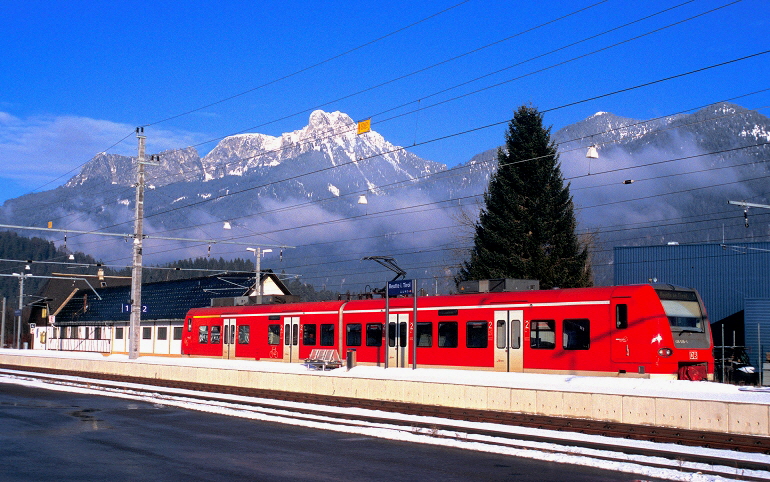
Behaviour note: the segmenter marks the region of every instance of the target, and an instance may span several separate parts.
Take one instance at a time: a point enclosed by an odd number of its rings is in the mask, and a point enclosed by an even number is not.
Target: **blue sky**
[[[589,0],[532,2],[471,0],[355,2],[349,1],[167,2],[0,1],[0,201],[62,184],[96,153],[104,151],[127,155],[136,154],[135,126],[146,125],[148,153],[194,145],[203,156],[224,136],[244,131],[276,135],[304,127],[312,109],[339,110],[358,120],[372,116],[372,128],[397,145],[419,144],[509,119],[516,108],[526,102],[545,110],[770,49],[770,1],[745,0],[641,38],[576,60],[572,59],[728,4],[728,0],[666,1]],[[770,58],[768,54],[651,86],[548,112],[545,120],[557,129],[603,110],[643,120],[770,88]],[[424,158],[454,165],[503,142],[504,124],[416,146],[411,150]],[[672,10],[551,54],[544,54],[668,8]],[[770,91],[735,101],[745,107],[759,109],[770,104]],[[525,33],[521,33],[584,8],[582,12]],[[352,94],[404,76],[408,77],[357,95]],[[409,74],[467,53],[460,58],[413,75]],[[462,99],[435,104],[467,93]],[[452,88],[486,74],[482,79]]]

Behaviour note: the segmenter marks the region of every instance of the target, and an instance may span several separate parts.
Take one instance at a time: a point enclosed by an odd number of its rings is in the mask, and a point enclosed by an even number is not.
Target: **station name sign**
[[[387,283],[388,296],[390,297],[411,294],[414,292],[414,280],[400,280],[396,281],[391,281]]]

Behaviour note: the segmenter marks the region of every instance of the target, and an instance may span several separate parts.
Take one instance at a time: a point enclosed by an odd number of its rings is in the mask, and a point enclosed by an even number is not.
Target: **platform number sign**
[[[121,304],[121,312],[124,313],[130,313],[133,305],[124,303],[125,304]],[[142,309],[141,312],[143,313],[147,313],[148,311],[147,305],[142,305]]]

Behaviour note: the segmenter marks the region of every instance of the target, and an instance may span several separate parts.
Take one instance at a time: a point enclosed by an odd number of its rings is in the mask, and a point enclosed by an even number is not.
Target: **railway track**
[[[71,385],[107,392],[126,391],[167,401],[174,399],[200,404],[212,404],[325,424],[379,427],[442,438],[481,441],[486,444],[531,449],[535,443],[539,451],[575,454],[574,448],[591,452],[591,458],[619,461],[622,457],[645,457],[644,466],[672,469],[671,460],[676,460],[676,470],[695,473],[726,476],[723,468],[731,469],[730,477],[737,480],[767,480],[767,475],[751,476],[750,471],[768,472],[768,463],[749,460],[739,454],[770,454],[770,437],[749,436],[568,418],[423,405],[399,402],[364,400],[347,397],[326,396],[252,388],[101,374],[0,364],[0,374],[39,379],[49,383]],[[713,449],[709,454],[687,452],[686,447]],[[665,459],[670,462],[655,463],[654,459]],[[643,442],[670,445],[657,447]],[[516,427],[535,430],[515,430]],[[558,449],[566,445],[570,450]],[[419,417],[410,419],[403,415]]]

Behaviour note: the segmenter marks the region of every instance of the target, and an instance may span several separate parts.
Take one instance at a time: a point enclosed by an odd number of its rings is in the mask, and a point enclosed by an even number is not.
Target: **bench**
[[[304,364],[307,368],[312,369],[325,371],[327,369],[341,368],[342,364],[342,361],[338,353],[335,349],[313,349],[310,354],[309,358],[305,359]]]

